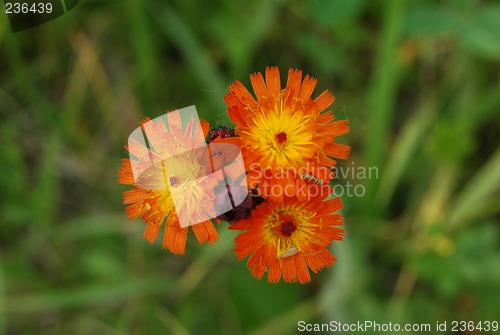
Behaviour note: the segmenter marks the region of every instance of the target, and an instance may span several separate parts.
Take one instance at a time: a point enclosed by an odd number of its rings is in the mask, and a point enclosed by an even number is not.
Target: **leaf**
[[[455,227],[461,223],[466,222],[477,207],[491,198],[494,193],[500,189],[500,150],[499,148],[483,166],[470,180],[463,188],[455,200],[454,205],[450,212],[449,221],[451,226]]]
[[[318,67],[322,71],[328,74],[336,73],[342,73],[348,67],[346,55],[341,48],[334,46],[332,42],[314,34],[301,34],[294,41],[303,54],[310,58],[311,63]],[[321,52],[311,52],[311,50],[321,50]]]
[[[459,25],[459,20],[457,16],[443,9],[428,6],[430,7],[420,7],[409,12],[403,28],[408,35],[432,35],[455,34]]]
[[[492,265],[498,258],[496,247],[499,232],[494,223],[484,223],[467,230],[462,230],[454,239],[453,244],[455,251],[449,256],[442,256],[433,251],[429,251],[414,258],[412,262],[421,279],[436,287],[436,290],[446,297],[454,297],[460,294],[467,289],[479,290],[485,285],[493,285],[500,281],[500,271],[492,269]]]
[[[342,0],[314,0],[309,2],[309,10],[312,16],[319,22],[331,27],[338,27],[347,24],[353,23],[360,13],[364,6],[365,2],[364,0],[352,0],[348,1]]]
[[[466,30],[462,39],[462,43],[465,48],[479,56],[483,56],[487,58],[496,59],[500,59],[500,6],[488,6],[482,8],[473,18],[472,22],[468,25]]]

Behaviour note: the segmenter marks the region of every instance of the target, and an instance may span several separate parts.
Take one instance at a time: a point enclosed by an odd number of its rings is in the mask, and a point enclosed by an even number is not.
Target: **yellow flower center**
[[[212,184],[205,174],[207,171],[200,161],[200,155],[195,152],[190,151],[176,156],[172,159],[167,159],[166,164],[167,174],[170,175],[169,182],[170,182],[169,189],[172,195],[176,208],[182,212],[177,215],[187,215],[204,216],[205,211],[204,206],[207,206],[207,201],[212,201],[211,190]]]
[[[312,158],[317,150],[317,146],[313,139],[315,135],[315,119],[311,114],[306,114],[303,108],[292,108],[283,106],[282,97],[276,97],[276,102],[273,108],[268,109],[261,106],[255,113],[252,118],[252,122],[244,129],[240,129],[240,135],[248,148],[258,154],[261,158],[261,163],[265,165],[264,168],[269,167],[291,167],[300,166],[304,160]]]

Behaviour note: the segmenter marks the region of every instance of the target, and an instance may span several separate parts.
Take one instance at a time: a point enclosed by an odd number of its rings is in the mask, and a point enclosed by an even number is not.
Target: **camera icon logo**
[[[136,187],[146,190],[158,191],[163,197],[173,200],[165,203],[172,203],[181,227],[187,227],[214,218],[231,210],[244,201],[248,194],[245,168],[240,148],[236,145],[228,143],[206,143],[203,128],[198,116],[195,105],[170,112],[152,120],[147,120],[131,133],[128,140],[128,145],[133,175]]]

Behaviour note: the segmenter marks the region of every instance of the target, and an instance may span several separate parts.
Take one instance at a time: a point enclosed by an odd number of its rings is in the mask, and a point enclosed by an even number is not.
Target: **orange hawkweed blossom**
[[[147,136],[150,149],[132,138],[126,148],[136,159],[122,159],[122,166],[118,173],[118,182],[122,184],[133,185],[133,189],[123,193],[124,203],[129,205],[126,209],[129,219],[140,217],[148,224],[142,238],[153,244],[164,221],[165,227],[162,246],[175,254],[184,254],[189,227],[181,228],[179,221],[179,217],[201,218],[202,222],[191,226],[197,240],[201,243],[208,242],[212,245],[218,238],[218,234],[211,220],[202,218],[211,217],[212,213],[206,213],[212,209],[205,203],[213,203],[215,182],[204,175],[212,171],[206,171],[206,167],[210,165],[210,158],[206,150],[194,150],[204,144],[204,139],[209,129],[209,124],[205,121],[200,122],[202,129],[196,129],[198,123],[191,119],[183,131],[181,118],[178,111],[167,112],[168,130],[163,120],[153,121],[148,118],[141,123],[141,128]],[[177,177],[171,177],[166,186],[166,174],[164,162],[174,154],[177,158],[168,162],[169,173]]]
[[[290,69],[285,89],[281,88],[279,71],[277,67],[267,67],[265,73],[265,80],[261,73],[253,73],[250,78],[256,100],[240,81],[236,81],[228,88],[228,92],[224,97],[230,119],[234,122],[236,134],[240,137],[242,151],[247,167],[247,180],[250,188],[257,187],[263,197],[275,201],[282,201],[284,196],[297,195],[301,201],[307,199],[307,194],[298,191],[306,188],[304,177],[310,176],[327,183],[334,177],[330,168],[336,164],[334,158],[347,159],[350,151],[349,146],[335,142],[336,137],[350,132],[347,120],[334,121],[334,116],[331,111],[324,112],[336,99],[326,90],[313,100],[311,96],[315,88],[317,80],[307,75],[302,79],[302,71]]]
[[[289,69],[286,87],[282,89],[278,67],[267,67],[264,76],[260,73],[249,75],[255,98],[240,81],[233,82],[224,98],[229,116],[236,126],[234,130],[221,127],[214,129],[208,140],[222,145],[232,144],[233,148],[215,145],[203,148],[210,124],[203,121],[198,125],[192,118],[184,128],[178,111],[167,113],[166,122],[147,119],[141,123],[141,128],[147,137],[147,145],[130,137],[128,148],[132,159],[123,159],[118,176],[118,183],[132,185],[133,189],[123,193],[129,219],[141,217],[147,225],[143,238],[153,244],[164,222],[163,247],[177,254],[184,254],[188,230],[182,218],[193,218],[192,230],[200,243],[208,242],[212,245],[218,238],[218,234],[210,218],[230,221],[229,229],[242,231],[235,239],[235,252],[239,260],[248,257],[247,266],[252,276],[260,280],[266,273],[269,283],[276,283],[280,281],[306,283],[311,281],[310,271],[315,273],[334,264],[337,258],[328,250],[332,243],[343,239],[343,217],[338,211],[343,207],[340,198],[332,196],[334,191],[328,184],[334,176],[331,168],[337,164],[336,159],[347,159],[351,147],[336,142],[337,137],[350,132],[347,119],[336,121],[332,112],[326,110],[336,99],[326,90],[315,98],[311,97],[318,81],[298,70]],[[237,182],[237,187],[220,184],[209,175],[220,169],[224,169],[224,180]],[[222,216],[227,191],[233,206],[239,204],[230,215]],[[242,170],[243,163],[227,165],[239,156],[239,148],[243,157],[246,174]],[[254,198],[247,194],[247,188],[260,197]]]
[[[262,278],[266,271],[268,272],[267,278],[270,283],[278,283],[282,276],[285,282],[294,282],[298,281],[302,284],[311,281],[309,269],[316,273],[324,267],[331,267],[337,259],[327,248],[335,240],[340,241],[343,237],[343,231],[340,227],[343,223],[341,215],[333,213],[343,208],[339,197],[325,200],[333,190],[327,185],[305,180],[310,192],[310,199],[306,202],[301,201],[294,197],[284,196],[282,203],[270,200],[257,206],[250,218],[231,225],[230,229],[243,231],[235,240],[235,252],[239,260],[249,256],[247,264],[252,276],[258,279]]]

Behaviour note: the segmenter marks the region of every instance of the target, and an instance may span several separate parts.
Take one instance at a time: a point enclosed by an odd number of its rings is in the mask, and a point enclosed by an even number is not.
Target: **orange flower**
[[[327,183],[333,178],[333,174],[329,168],[334,166],[337,162],[332,158],[347,159],[351,147],[335,142],[335,138],[350,131],[347,120],[335,121],[331,111],[322,112],[333,103],[334,97],[326,90],[315,99],[310,98],[318,81],[306,75],[302,81],[302,71],[289,69],[286,87],[281,89],[279,70],[275,67],[267,67],[265,73],[266,81],[260,73],[251,74],[250,79],[257,101],[239,81],[235,81],[228,89],[228,93],[224,96],[229,116],[236,126],[235,132],[240,136],[243,156],[247,164],[248,182],[250,188],[258,187],[261,194],[266,198],[279,202],[284,196],[294,194],[296,187],[304,187],[303,177],[307,175]],[[303,195],[298,198],[304,200]]]
[[[162,224],[165,220],[165,228],[162,246],[175,254],[184,254],[188,231],[187,227],[181,229],[179,217],[187,217],[202,220],[202,222],[191,226],[196,237],[200,243],[208,242],[212,245],[218,238],[218,234],[211,220],[203,219],[214,213],[208,213],[205,204],[209,201],[213,202],[214,196],[212,192],[215,185],[213,180],[205,176],[209,173],[206,168],[210,166],[210,158],[207,150],[194,150],[204,145],[204,140],[210,125],[205,121],[201,121],[201,129],[197,129],[195,120],[191,119],[183,131],[179,110],[167,113],[168,130],[163,120],[153,121],[148,118],[141,123],[141,129],[147,136],[149,148],[132,137],[129,140],[129,144],[126,148],[136,160],[123,159],[121,168],[118,172],[118,182],[122,184],[133,185],[134,189],[124,192],[124,203],[129,205],[126,209],[129,220],[140,217],[148,224],[142,237],[152,244],[155,240]],[[177,157],[169,163],[167,172],[163,163],[173,156]],[[168,175],[176,176],[168,179]]]
[[[268,282],[278,283],[282,275],[285,282],[294,282],[298,281],[302,284],[311,280],[308,267],[315,273],[325,267],[331,267],[336,260],[333,254],[326,249],[335,240],[343,240],[343,230],[337,226],[343,225],[341,214],[332,214],[342,208],[340,197],[325,200],[332,192],[331,187],[316,182],[306,181],[311,197],[308,202],[301,202],[295,197],[285,197],[283,202],[268,201],[261,204],[254,211],[251,218],[239,222],[230,226],[230,229],[245,230],[242,234],[236,237],[235,253],[240,260],[250,255],[247,264],[252,276],[259,279],[268,271]]]

